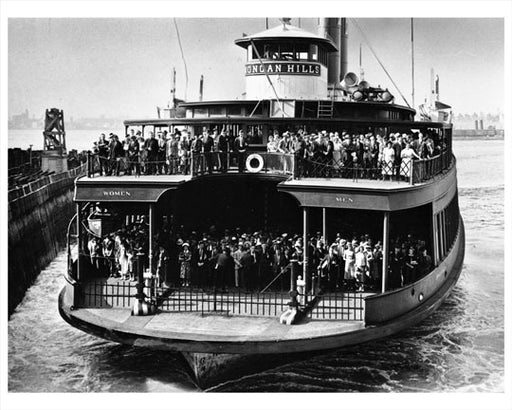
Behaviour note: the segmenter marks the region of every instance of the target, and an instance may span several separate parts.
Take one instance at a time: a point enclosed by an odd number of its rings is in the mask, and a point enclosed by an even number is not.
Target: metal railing
[[[413,169],[411,181],[413,183],[417,183],[426,181],[440,174],[449,168],[453,159],[451,152],[447,151],[432,158],[428,159],[413,160]]]
[[[365,295],[363,293],[340,291],[338,292],[327,292],[317,295],[317,299],[314,303],[313,308],[308,311],[308,316],[310,319],[333,320],[358,321],[364,320],[364,308],[365,304],[364,299]]]
[[[248,292],[240,289],[225,291],[220,291],[215,288],[210,290],[189,288],[174,288],[170,289],[164,289],[164,295],[159,304],[160,309],[164,311],[177,312],[183,312],[218,313],[227,315],[250,316],[280,316],[282,312],[286,310],[290,301],[290,295],[286,292]]]
[[[210,174],[216,174],[239,171],[253,173],[279,174],[296,178],[336,178],[357,180],[386,180],[403,181],[413,184],[429,180],[449,168],[453,157],[452,153],[448,150],[430,159],[401,159],[396,161],[360,162],[345,162],[338,160],[303,159],[293,154],[251,151],[246,152],[241,155],[235,152],[223,153],[218,152],[202,153],[193,153],[179,157],[172,157],[165,160],[151,160],[140,158],[120,157],[112,159],[89,153],[87,164],[87,174],[90,178],[102,175],[113,175],[117,176],[126,175],[188,175],[195,177]]]

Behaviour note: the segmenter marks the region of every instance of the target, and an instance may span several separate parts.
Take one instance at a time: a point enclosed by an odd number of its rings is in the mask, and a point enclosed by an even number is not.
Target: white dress
[[[344,279],[351,279],[355,277],[355,252],[352,250],[348,249],[344,251],[345,267],[345,272]]]
[[[402,158],[400,170],[400,175],[405,177],[409,177],[411,176],[412,168],[412,160],[414,156],[414,150],[411,148],[406,148],[401,151],[401,158]]]
[[[383,164],[382,169],[382,175],[386,175],[390,176],[393,175],[394,162],[395,156],[395,152],[393,148],[384,147],[382,154],[382,160]]]
[[[118,262],[120,266],[120,271],[121,275],[127,275],[129,271],[129,265],[130,259],[126,249],[124,245],[120,245]]]

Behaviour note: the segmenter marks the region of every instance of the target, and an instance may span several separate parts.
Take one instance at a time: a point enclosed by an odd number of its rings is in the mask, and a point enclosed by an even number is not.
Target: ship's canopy
[[[329,39],[302,29],[296,26],[284,23],[273,28],[235,40],[235,44],[246,49],[251,43],[251,41],[258,42],[260,41],[285,42],[289,40],[311,43],[309,44],[321,44],[328,51],[338,51],[338,49],[334,42]]]

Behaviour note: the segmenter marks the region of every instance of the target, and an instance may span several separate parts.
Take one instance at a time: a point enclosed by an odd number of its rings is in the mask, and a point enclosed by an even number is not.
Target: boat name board
[[[273,74],[297,75],[314,76],[320,76],[321,68],[319,64],[309,63],[275,63],[252,63],[246,64],[246,76],[258,75]]]

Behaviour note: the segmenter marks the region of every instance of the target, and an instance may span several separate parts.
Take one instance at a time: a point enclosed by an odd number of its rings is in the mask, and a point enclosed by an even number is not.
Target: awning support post
[[[383,254],[382,265],[383,263],[382,270],[382,288],[381,290],[383,294],[386,291],[387,285],[388,268],[389,246],[389,224],[390,212],[385,210],[383,220]]]

